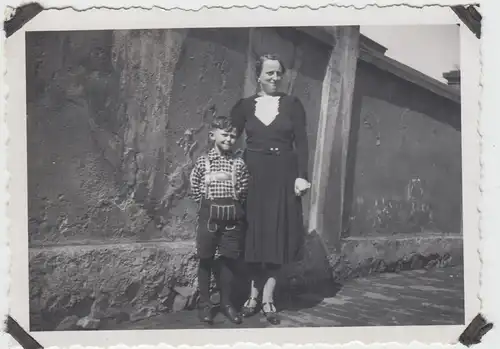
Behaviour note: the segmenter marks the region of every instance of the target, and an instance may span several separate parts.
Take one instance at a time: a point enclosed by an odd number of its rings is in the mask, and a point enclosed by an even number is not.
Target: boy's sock
[[[198,281],[200,296],[200,305],[205,306],[210,304],[210,285],[212,269],[212,265],[213,261],[212,258],[207,258],[205,259],[200,259],[198,269]]]

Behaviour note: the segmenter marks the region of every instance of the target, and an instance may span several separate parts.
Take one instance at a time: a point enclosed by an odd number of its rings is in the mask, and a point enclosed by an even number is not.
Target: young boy
[[[205,155],[200,156],[197,160],[190,176],[192,198],[199,204],[196,233],[196,244],[199,261],[198,274],[198,280],[200,297],[199,316],[201,321],[211,323],[213,319],[212,306],[210,299],[210,284],[212,272],[215,268],[215,253],[219,255],[220,268],[218,281],[221,295],[221,310],[233,323],[240,324],[243,320],[231,303],[231,290],[236,264],[236,259],[241,255],[244,236],[243,224],[244,218],[244,212],[243,205],[247,195],[249,173],[244,161],[233,153],[232,148],[239,136],[236,129],[232,124],[230,118],[223,116],[218,116],[212,121],[209,137],[213,144],[212,149]]]

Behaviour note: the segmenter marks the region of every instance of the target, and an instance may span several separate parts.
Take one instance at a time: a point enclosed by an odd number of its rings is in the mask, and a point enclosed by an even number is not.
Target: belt
[[[263,148],[259,149],[253,148],[247,148],[248,151],[253,152],[257,152],[269,155],[274,155],[278,156],[282,154],[280,153],[286,152],[290,152],[294,150],[292,149],[281,149],[277,147],[271,147],[269,148]]]

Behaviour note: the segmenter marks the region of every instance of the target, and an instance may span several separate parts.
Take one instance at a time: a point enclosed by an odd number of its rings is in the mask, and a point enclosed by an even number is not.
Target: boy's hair
[[[238,132],[237,128],[234,126],[230,117],[220,115],[222,116],[217,116],[212,120],[211,125],[211,130],[219,129],[221,130],[228,131],[234,129]]]

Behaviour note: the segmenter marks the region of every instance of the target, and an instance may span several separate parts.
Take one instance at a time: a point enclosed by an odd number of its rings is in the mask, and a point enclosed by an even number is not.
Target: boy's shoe
[[[242,318],[241,316],[232,305],[221,305],[221,310],[222,312],[232,323],[237,324],[241,324],[242,322]]]
[[[198,316],[200,321],[203,322],[211,324],[213,321],[213,315],[212,306],[210,305],[201,305],[198,309]]]

